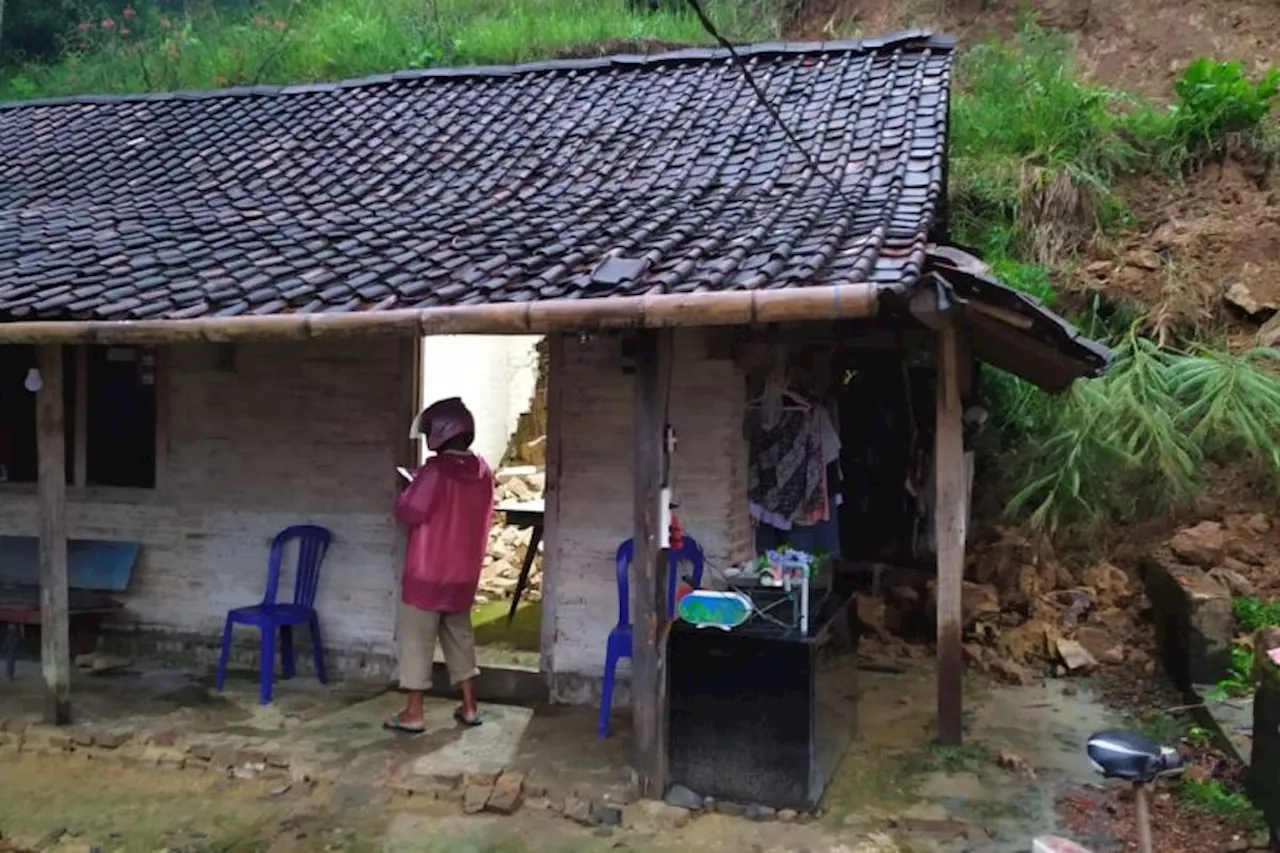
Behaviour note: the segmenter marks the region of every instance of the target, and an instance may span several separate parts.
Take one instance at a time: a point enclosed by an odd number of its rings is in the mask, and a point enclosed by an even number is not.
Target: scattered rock
[[[1093,589],[1101,600],[1107,601],[1128,597],[1131,592],[1131,584],[1129,576],[1121,569],[1108,562],[1102,562],[1089,567],[1082,573],[1081,580],[1087,586]]]
[[[1226,538],[1224,528],[1220,523],[1212,521],[1204,521],[1192,527],[1181,530],[1169,541],[1169,546],[1175,556],[1201,568],[1209,569],[1220,563],[1226,547]]]
[[[1280,313],[1273,316],[1262,325],[1257,334],[1257,342],[1260,347],[1273,347],[1280,342]]]
[[[1156,271],[1160,270],[1162,265],[1160,255],[1155,251],[1148,249],[1139,249],[1129,252],[1126,256],[1125,261],[1128,265],[1149,271]]]
[[[774,808],[760,804],[749,804],[746,808],[744,816],[749,820],[760,822],[770,821],[775,819],[777,812]]]
[[[792,823],[796,821],[799,813],[791,809],[782,809],[777,812],[777,821],[784,823]]]
[[[1224,585],[1233,597],[1252,596],[1257,594],[1257,589],[1251,582],[1238,571],[1221,566],[1211,570],[1208,575]]]
[[[563,814],[565,818],[586,826],[591,824],[594,811],[592,801],[576,796],[569,796],[564,803]]]
[[[276,787],[269,792],[269,796],[274,797],[282,796],[287,793],[292,789],[292,783],[288,782]]]
[[[715,801],[713,809],[716,813],[731,817],[739,818],[745,815],[745,807],[741,804],[725,801]]]
[[[1117,645],[1116,639],[1107,629],[1094,625],[1083,625],[1078,627],[1073,638],[1093,657],[1098,658]]]
[[[650,800],[640,800],[626,806],[622,809],[622,824],[625,829],[648,832],[654,832],[660,830],[678,830],[687,826],[691,818],[691,812],[687,809],[669,805],[662,801]]]
[[[481,813],[485,808],[493,791],[493,785],[473,784],[468,784],[464,790],[463,799],[463,812],[468,815]]]
[[[622,810],[615,806],[603,804],[594,809],[591,814],[591,823],[600,827],[619,827],[622,823]]]
[[[1228,287],[1224,295],[1225,300],[1251,317],[1275,313],[1279,306],[1269,299],[1257,297],[1245,282],[1235,282]]]
[[[1062,638],[1058,638],[1056,646],[1057,652],[1064,666],[1069,674],[1088,674],[1097,668],[1098,662],[1078,641]]]
[[[676,784],[669,789],[664,800],[667,805],[683,808],[692,811],[697,811],[703,808],[705,802],[703,797],[685,786]]]
[[[487,811],[502,815],[510,815],[518,811],[523,802],[524,774],[508,771],[501,774],[494,785],[492,791],[485,807]]]
[[[1030,779],[1036,779],[1036,771],[1024,758],[1007,749],[1001,749],[997,755],[996,762],[999,767],[1017,775]]]
[[[1000,636],[998,645],[1003,657],[1014,663],[1024,665],[1036,660],[1049,660],[1055,657],[1054,652],[1059,635],[1058,629],[1041,619],[1031,619],[1023,624],[1004,632]]]
[[[992,585],[971,582],[967,580],[963,582],[961,608],[963,625],[967,627],[984,615],[999,614],[1001,610],[998,590]],[[925,614],[936,614],[937,608],[936,581],[930,580],[926,586],[925,605]]]

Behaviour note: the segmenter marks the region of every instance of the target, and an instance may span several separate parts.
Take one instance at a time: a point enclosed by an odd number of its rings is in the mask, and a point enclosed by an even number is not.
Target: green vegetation
[[[1094,241],[1133,223],[1120,191],[1127,179],[1155,173],[1176,181],[1209,159],[1244,150],[1268,156],[1278,147],[1271,114],[1280,91],[1280,70],[1251,80],[1240,63],[1197,59],[1176,83],[1173,103],[1165,107],[1087,83],[1074,70],[1069,39],[1026,20],[1015,39],[984,43],[960,59],[953,109],[950,215],[954,239],[981,251],[1004,281],[1073,315],[1089,334],[1110,341],[1118,358],[1107,376],[1051,398],[1006,374],[983,378],[993,417],[985,454],[995,459],[1008,516],[1050,536],[1163,513],[1195,496],[1204,485],[1206,461],[1228,464],[1251,460],[1280,476],[1280,387],[1275,350],[1230,353],[1147,315],[1152,306],[1120,305],[1096,297],[1086,306],[1064,286],[1080,256]],[[144,0],[90,16],[73,0],[41,7],[63,12],[59,60],[18,62],[0,81],[0,99],[331,79],[431,65],[521,61],[555,55],[707,41],[697,22],[672,2],[646,12],[619,0],[228,0],[180,8]],[[786,0],[705,0],[709,12],[726,34],[741,41],[776,36]],[[39,38],[28,36],[32,56],[41,59]],[[30,20],[33,0],[15,3]]]
[[[1117,190],[1125,179],[1155,173],[1175,179],[1227,149],[1270,152],[1274,133],[1269,118],[1280,84],[1280,71],[1249,81],[1239,63],[1195,62],[1175,85],[1176,102],[1166,109],[1082,82],[1073,70],[1069,41],[1027,21],[1015,41],[992,42],[969,51],[961,64],[954,110],[951,190],[953,230],[958,241],[981,250],[1002,280],[1051,304],[1062,302],[1056,285],[1067,278],[1080,253],[1102,234],[1125,228],[1132,220]],[[984,377],[994,425],[986,452],[998,458],[1007,515],[1047,535],[1147,517],[1182,504],[1204,486],[1204,462],[1257,461],[1280,478],[1280,354],[1269,348],[1234,354],[1165,328],[1156,329],[1144,306],[1104,305],[1098,296],[1076,319],[1088,334],[1108,340],[1116,354],[1115,364],[1104,378],[1079,384],[1056,398],[1002,373]]]
[[[1241,630],[1251,634],[1263,628],[1280,626],[1280,600],[1271,600],[1263,599],[1257,596],[1240,596],[1233,599],[1233,611],[1237,627]]]
[[[537,59],[593,45],[614,44],[617,50],[642,49],[647,43],[676,44],[705,42],[707,37],[694,17],[668,10],[630,11],[624,0],[322,0],[267,0],[258,4],[237,4],[230,10],[213,3],[193,6],[189,13],[168,10],[147,0],[138,0],[115,14],[91,13],[81,5],[81,17],[60,35],[64,48],[61,61],[17,63],[0,83],[0,100],[72,94],[209,88],[250,84],[331,80],[433,65],[504,63]],[[780,0],[738,4],[722,0],[708,0],[706,5],[720,27],[737,38],[768,38],[777,34]]]
[[[1184,777],[1179,784],[1179,794],[1181,801],[1191,809],[1218,816],[1242,829],[1254,830],[1264,828],[1265,822],[1262,815],[1243,792],[1232,790],[1219,779],[1198,780],[1191,777]]]
[[[1226,677],[1215,684],[1207,697],[1214,701],[1221,701],[1228,698],[1251,694],[1255,688],[1254,673],[1255,655],[1251,643],[1239,642],[1231,647],[1231,664]]]

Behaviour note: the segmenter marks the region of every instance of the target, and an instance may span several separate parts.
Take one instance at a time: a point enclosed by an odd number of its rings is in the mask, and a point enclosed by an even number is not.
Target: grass
[[[507,618],[510,601],[493,601],[475,608],[472,618],[477,645],[498,646],[524,651],[537,652],[541,647],[541,602],[530,602],[526,600],[518,607],[514,620],[508,625]]]
[[[1222,781],[1215,779],[1197,780],[1190,777],[1184,777],[1179,783],[1179,798],[1185,806],[1193,810],[1217,816],[1242,829],[1257,830],[1265,828],[1265,821],[1261,813],[1243,792],[1230,790]]]
[[[0,83],[0,100],[75,94],[210,88],[235,85],[332,80],[434,65],[506,63],[537,59],[595,44],[702,43],[708,38],[692,15],[669,10],[630,11],[624,0],[319,0],[269,0],[238,11],[219,11],[210,4],[194,6],[188,14],[165,12],[145,0],[139,0],[124,14],[86,19],[69,33],[62,61],[52,64],[31,63],[12,68]],[[723,31],[743,40],[775,37],[782,0],[758,0],[748,3],[708,0],[707,8]]]

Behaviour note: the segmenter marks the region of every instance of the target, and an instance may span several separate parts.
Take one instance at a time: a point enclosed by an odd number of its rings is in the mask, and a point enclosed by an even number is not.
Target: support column
[[[665,643],[667,630],[665,556],[660,546],[661,507],[660,503],[664,455],[664,441],[672,352],[671,330],[643,330],[639,332],[636,358],[634,424],[634,552],[630,575],[631,618],[634,638],[631,680],[635,759],[641,796],[659,798],[665,794],[667,772]]]
[[[43,384],[37,395],[38,489],[42,666],[46,689],[45,721],[60,726],[70,723],[70,675],[69,608],[66,511],[66,467],[63,359],[61,345],[43,345],[39,352],[39,368]]]
[[[935,533],[937,564],[937,708],[939,742],[945,746],[960,746],[962,739],[962,701],[963,681],[962,638],[962,597],[968,501],[967,476],[962,434],[962,405],[960,387],[961,332],[953,324],[938,331],[936,424],[935,431]]]

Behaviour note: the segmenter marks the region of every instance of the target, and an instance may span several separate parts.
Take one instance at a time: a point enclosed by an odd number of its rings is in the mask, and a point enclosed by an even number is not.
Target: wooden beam
[[[963,686],[962,633],[962,595],[967,517],[967,477],[962,434],[962,404],[960,390],[960,332],[953,325],[938,332],[936,425],[935,434],[935,535],[937,559],[937,706],[939,742],[945,746],[959,746],[962,740],[962,692]]]
[[[666,712],[665,667],[666,631],[665,556],[660,546],[659,528],[661,521],[660,500],[663,470],[663,450],[672,349],[671,331],[642,330],[638,335],[635,380],[634,439],[634,552],[630,576],[630,593],[634,643],[631,679],[635,759],[641,796],[660,798],[666,793]]]
[[[70,658],[66,507],[66,457],[62,346],[46,345],[40,348],[39,367],[43,385],[37,396],[38,485],[42,667],[46,688],[45,721],[55,725],[67,725],[70,721]]]

